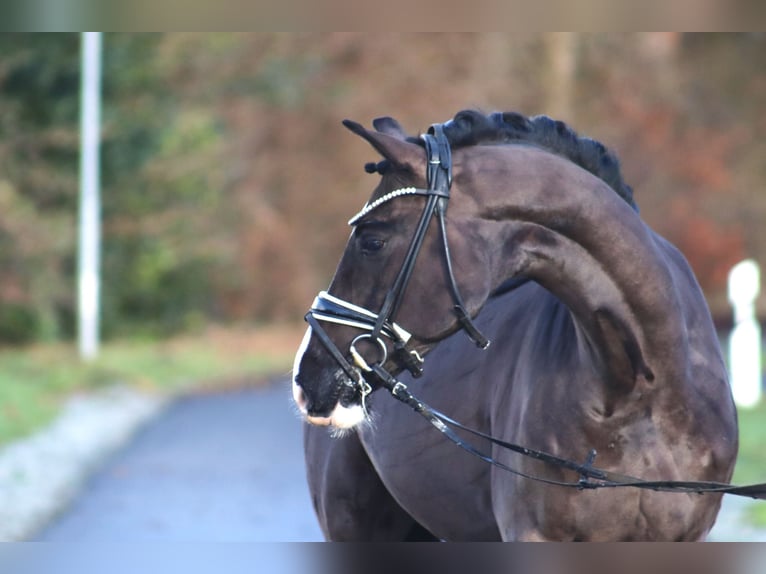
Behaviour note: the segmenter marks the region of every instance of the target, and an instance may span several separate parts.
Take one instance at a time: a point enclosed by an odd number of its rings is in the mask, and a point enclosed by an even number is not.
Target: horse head
[[[349,429],[365,419],[365,396],[377,388],[376,377],[371,375],[371,364],[394,374],[406,368],[418,376],[423,355],[436,343],[463,326],[483,346],[487,346],[481,335],[473,329],[470,317],[477,313],[491,290],[488,241],[477,218],[477,203],[463,200],[461,183],[467,170],[460,150],[453,156],[444,134],[427,134],[419,140],[408,137],[394,120],[382,117],[374,122],[375,131],[348,120],[343,125],[367,141],[383,158],[382,162],[366,165],[367,171],[380,173],[380,180],[364,208],[349,222],[353,229],[328,291],[320,293],[307,317],[310,326],[297,353],[293,373],[293,393],[297,405],[310,423]]]

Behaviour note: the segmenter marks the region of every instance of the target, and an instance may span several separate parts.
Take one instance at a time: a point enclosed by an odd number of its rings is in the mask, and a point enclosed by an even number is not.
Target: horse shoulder
[[[677,453],[688,453],[690,466],[701,470],[713,480],[730,480],[736,456],[738,444],[737,417],[718,337],[705,298],[689,264],[681,252],[667,240],[655,235],[659,249],[667,260],[679,304],[683,325],[683,361],[658,380],[658,384],[669,388],[657,398],[657,406],[664,415],[660,423],[671,428],[667,430],[668,436],[678,436]]]

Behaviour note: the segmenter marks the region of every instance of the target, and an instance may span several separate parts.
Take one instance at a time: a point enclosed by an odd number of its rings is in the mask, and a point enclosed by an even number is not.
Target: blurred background
[[[344,220],[363,203],[374,181],[361,170],[371,151],[339,125],[344,117],[368,123],[378,115],[394,115],[413,135],[467,107],[550,115],[615,148],[647,222],[680,247],[692,264],[717,319],[725,324],[730,314],[725,295],[727,270],[746,255],[762,260],[766,252],[766,136],[766,35],[653,33],[624,35],[582,34],[519,37],[505,34],[259,34],[108,34],[104,37],[102,173],[103,235],[103,336],[107,339],[142,336],[164,337],[214,324],[286,322],[301,316],[317,289],[328,282],[348,234]],[[4,346],[72,339],[75,328],[76,221],[78,197],[80,42],[79,34],[5,34],[0,39],[0,341]]]
[[[27,435],[51,420],[71,394],[121,381],[146,391],[234,384],[287,372],[302,331],[301,319],[316,292],[328,284],[349,232],[344,222],[363,205],[375,181],[361,169],[375,154],[339,124],[346,117],[369,125],[376,116],[391,115],[414,135],[468,107],[551,115],[616,151],[645,221],[683,250],[701,283],[723,338],[733,322],[727,295],[727,273],[742,258],[766,259],[766,34],[635,33],[631,34],[380,33],[104,34],[101,145],[102,258],[101,353],[85,365],[76,354],[77,233],[81,51],[80,34],[0,34],[0,443]],[[766,480],[762,465],[740,479]],[[766,300],[760,295],[754,308],[761,317],[766,311]]]

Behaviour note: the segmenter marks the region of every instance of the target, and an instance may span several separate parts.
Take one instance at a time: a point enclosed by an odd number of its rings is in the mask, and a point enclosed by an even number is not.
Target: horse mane
[[[570,160],[605,182],[637,212],[638,208],[634,201],[632,188],[623,180],[618,159],[615,154],[598,141],[587,137],[582,137],[564,123],[543,115],[530,117],[514,112],[497,112],[486,115],[474,110],[464,110],[457,113],[454,119],[444,124],[444,132],[453,148],[487,144],[511,144],[524,143],[534,145]]]

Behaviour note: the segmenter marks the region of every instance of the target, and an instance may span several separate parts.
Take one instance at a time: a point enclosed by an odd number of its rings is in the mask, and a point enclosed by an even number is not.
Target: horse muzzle
[[[300,385],[293,381],[292,391],[294,401],[300,412],[306,421],[312,425],[321,426],[330,426],[339,429],[349,429],[354,427],[366,420],[366,414],[364,409],[361,404],[352,404],[346,407],[339,400],[329,412],[325,414],[325,411],[315,409],[307,398],[305,393]]]
[[[360,377],[360,381],[350,381],[342,370],[336,367],[322,368],[310,360],[313,355],[307,351],[313,330],[309,327],[296,354],[292,382],[292,393],[294,402],[304,419],[311,424],[322,426],[330,426],[340,429],[352,428],[366,419],[367,415],[364,400],[369,390],[365,393],[363,388],[370,389]],[[310,380],[312,384],[310,388],[304,388]],[[307,359],[309,362],[308,369],[306,363]]]

